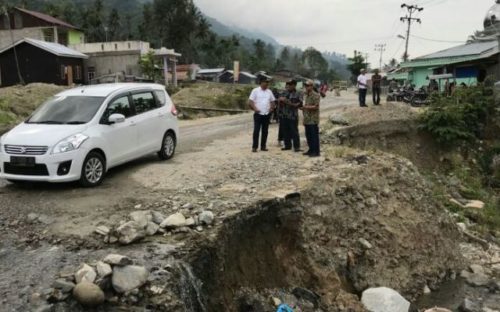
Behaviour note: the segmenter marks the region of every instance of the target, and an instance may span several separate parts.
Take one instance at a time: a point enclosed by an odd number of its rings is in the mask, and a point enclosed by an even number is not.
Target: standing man
[[[368,80],[366,76],[366,70],[361,68],[361,72],[357,79],[359,94],[359,101],[360,107],[367,107],[366,103],[366,99],[368,84]]]
[[[267,78],[263,78],[260,82],[260,87],[255,88],[251,93],[249,100],[249,105],[254,112],[254,124],[253,141],[252,152],[256,153],[259,146],[259,139],[260,133],[262,130],[262,135],[260,145],[261,151],[268,152],[267,145],[268,132],[270,120],[270,115],[274,108],[274,103],[276,100],[271,90],[268,89],[269,81]]]
[[[379,69],[375,69],[374,74],[372,77],[372,83],[373,101],[374,105],[380,105],[380,99],[381,89],[382,77],[379,73]]]
[[[298,109],[303,105],[302,96],[296,89],[297,82],[294,80],[287,82],[287,91],[279,99],[280,105],[282,105],[282,120],[283,124],[284,144],[284,148],[282,148],[283,151],[292,150],[292,145],[295,152],[300,152],[300,139],[298,127]]]
[[[304,104],[302,108],[304,117],[304,123],[307,141],[309,148],[308,152],[303,154],[312,157],[319,157],[320,155],[319,123],[320,117],[320,102],[321,98],[319,94],[314,91],[314,82],[311,80],[307,80],[305,84],[306,91],[304,95]]]

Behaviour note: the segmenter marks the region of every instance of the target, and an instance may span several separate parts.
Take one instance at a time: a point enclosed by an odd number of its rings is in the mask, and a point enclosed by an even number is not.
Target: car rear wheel
[[[104,158],[100,153],[96,152],[90,152],[87,156],[83,164],[81,173],[80,184],[85,187],[93,187],[97,186],[102,183],[105,175],[106,169],[106,164]]]
[[[167,132],[164,136],[162,143],[161,149],[158,153],[159,158],[162,160],[168,160],[172,158],[174,156],[176,147],[176,140],[174,134],[171,132]]]

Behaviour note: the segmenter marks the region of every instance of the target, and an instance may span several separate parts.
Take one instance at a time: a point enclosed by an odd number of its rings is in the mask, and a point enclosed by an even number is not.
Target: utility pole
[[[365,53],[365,60],[366,64],[365,68],[368,72],[369,61],[368,63],[369,54],[367,53]]]
[[[401,22],[407,22],[408,25],[406,37],[406,43],[405,52],[403,56],[403,61],[408,61],[408,52],[411,27],[412,22],[416,22],[421,23],[421,19],[419,18],[414,18],[413,15],[414,13],[423,11],[425,9],[424,8],[413,5],[402,4],[400,8],[405,8],[408,10],[408,14],[404,17],[400,18]]]
[[[382,70],[383,58],[383,54],[386,50],[386,44],[376,44],[375,46],[375,50],[376,52],[380,52],[379,68],[381,72]]]

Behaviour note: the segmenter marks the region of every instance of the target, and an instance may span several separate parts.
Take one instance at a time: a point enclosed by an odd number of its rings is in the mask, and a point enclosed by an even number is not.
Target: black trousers
[[[380,104],[380,100],[381,88],[379,87],[374,87],[372,93],[373,91],[373,101],[374,105],[378,105]]]
[[[320,153],[320,145],[319,130],[319,126],[316,124],[312,125],[305,125],[305,129],[306,137],[309,148],[309,149],[308,153],[314,155],[319,155]]]
[[[280,117],[278,118],[279,122],[278,139],[279,142],[284,141],[284,124],[283,117]]]
[[[360,106],[366,106],[366,99],[367,93],[367,89],[364,89],[360,88],[359,91],[359,102]]]
[[[298,119],[295,119],[283,118],[282,121],[284,125],[283,130],[284,128],[284,142],[285,148],[290,149],[292,148],[292,143],[295,150],[300,150],[300,137],[298,127]]]
[[[259,145],[259,139],[260,133],[262,130],[262,135],[260,144],[261,148],[261,149],[265,149],[267,146],[268,131],[270,122],[270,115],[261,115],[256,113],[255,115],[254,113],[254,125],[253,140],[253,144],[252,148],[257,149]]]

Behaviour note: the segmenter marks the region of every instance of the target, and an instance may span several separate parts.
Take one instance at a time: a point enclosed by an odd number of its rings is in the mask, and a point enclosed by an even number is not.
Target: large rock
[[[77,285],[73,290],[73,295],[76,300],[81,304],[86,307],[95,307],[100,305],[104,303],[105,297],[104,292],[96,285],[92,283],[86,282],[82,282]]]
[[[120,293],[124,293],[139,288],[144,285],[147,281],[149,276],[149,272],[146,268],[139,266],[130,266],[118,267],[118,266],[113,269],[112,281],[112,285],[116,292]]]
[[[209,211],[204,211],[200,214],[199,215],[199,222],[202,224],[208,225],[212,225],[214,221],[214,217],[215,219],[213,212]]]
[[[118,266],[122,266],[131,265],[133,262],[129,257],[117,254],[108,254],[103,260],[103,262],[111,265]]]
[[[103,278],[108,276],[112,274],[112,270],[111,266],[107,263],[100,261],[98,263],[97,261],[96,267],[99,278]]]
[[[461,277],[465,278],[466,281],[469,285],[477,287],[481,287],[486,286],[489,284],[490,280],[487,275],[482,272],[473,273],[475,272],[462,271],[461,273]]]
[[[85,281],[90,283],[94,282],[97,276],[97,275],[94,269],[90,266],[86,264],[82,264],[81,266],[75,274],[75,280],[77,284],[78,284]]]
[[[366,309],[372,312],[408,312],[410,307],[410,303],[397,292],[389,288],[383,287],[379,288],[371,288],[364,291],[362,295],[362,302]]]
[[[149,221],[150,223],[153,219],[152,215],[150,211],[137,211],[130,213],[130,215],[129,216],[131,220],[136,222],[140,227],[145,228],[147,225]]]
[[[145,227],[138,223],[134,221],[131,221],[124,224],[117,228],[116,232],[119,234],[119,242],[122,244],[130,244],[134,242],[138,241],[142,239],[146,236]]]
[[[148,222],[148,223],[145,230],[147,236],[151,236],[155,235],[158,231],[160,226],[153,222]]]
[[[61,290],[64,293],[68,293],[70,292],[74,289],[75,285],[75,284],[71,282],[64,279],[58,279],[52,284],[53,288]]]
[[[176,213],[172,215],[171,215],[163,221],[160,225],[161,228],[166,228],[173,229],[182,227],[186,226],[186,220],[185,216],[181,213]]]
[[[330,122],[335,125],[338,125],[347,126],[350,124],[349,120],[342,115],[338,114],[332,114],[329,118]]]

